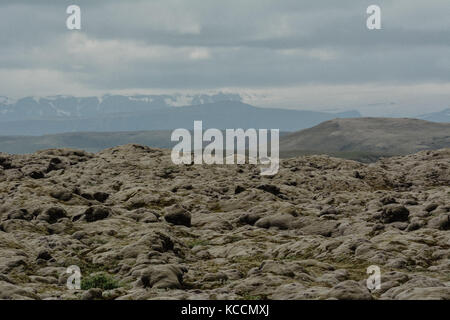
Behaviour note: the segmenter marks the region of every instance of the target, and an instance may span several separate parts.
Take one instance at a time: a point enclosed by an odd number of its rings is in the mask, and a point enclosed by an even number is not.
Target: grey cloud
[[[450,83],[450,22],[448,15],[450,4],[447,0],[421,1],[417,0],[337,1],[261,0],[231,1],[177,0],[151,1],[136,0],[126,1],[113,0],[107,1],[16,1],[0,2],[0,70],[11,76],[17,69],[19,74],[36,74],[33,92],[39,87],[39,75],[46,74],[46,81],[58,81],[57,88],[64,88],[62,81],[70,82],[69,88],[86,88],[103,91],[139,88],[182,89],[203,89],[227,87],[279,87],[305,84],[334,85],[373,83],[398,84],[437,82]],[[65,29],[65,9],[70,4],[79,4],[82,9],[82,32],[72,32]],[[367,6],[376,2],[381,6],[383,31],[368,31],[365,26]],[[12,88],[11,80],[0,79],[0,88]],[[31,91],[25,86],[21,89],[25,96]]]

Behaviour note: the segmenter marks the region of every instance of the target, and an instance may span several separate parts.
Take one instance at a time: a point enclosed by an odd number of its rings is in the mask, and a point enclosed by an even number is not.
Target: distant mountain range
[[[202,94],[194,95],[183,95],[179,94],[171,95],[136,95],[132,96],[114,95],[107,95],[100,97],[76,97],[70,96],[28,97],[17,100],[13,100],[7,97],[0,97],[0,121],[47,120],[56,120],[76,118],[84,118],[99,117],[119,113],[131,113],[142,112],[179,106],[196,105],[226,101],[241,101],[241,97],[237,94],[219,93],[211,95]]]
[[[430,121],[445,123],[449,123],[450,121],[450,108],[444,110],[443,111],[430,113],[421,115],[416,118],[420,119]]]
[[[15,101],[5,97],[0,97],[0,152],[17,153],[30,153],[41,149],[71,147],[95,152],[106,148],[129,143],[135,143],[162,148],[171,148],[175,143],[170,141],[170,136],[173,129],[180,128],[192,129],[194,120],[202,120],[204,129],[209,128],[225,129],[230,128],[252,128],[281,129],[280,150],[283,157],[295,156],[303,154],[324,153],[358,160],[371,161],[381,156],[400,155],[428,149],[436,149],[450,146],[450,123],[450,109],[420,116],[423,120],[400,118],[364,118],[356,111],[336,113],[268,108],[260,108],[243,103],[240,95],[220,93],[213,95],[137,95],[133,96],[113,95],[80,98],[67,96],[36,98],[29,97]]]
[[[224,129],[229,128],[256,128],[279,129],[283,131],[294,131],[313,126],[330,119],[360,117],[359,113],[354,111],[335,113],[264,108],[255,107],[241,102],[240,95],[219,94],[215,95],[182,96],[178,95],[174,96],[165,95],[157,96],[105,96],[101,98],[79,98],[62,96],[42,98],[26,98],[13,102],[6,98],[0,99],[0,135],[40,135],[73,132],[105,132],[128,131],[171,130],[178,128],[192,129],[194,120],[202,120],[205,127]],[[175,106],[186,105],[183,107]]]

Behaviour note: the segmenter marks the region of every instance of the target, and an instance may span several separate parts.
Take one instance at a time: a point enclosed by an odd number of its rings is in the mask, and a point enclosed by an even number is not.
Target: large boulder
[[[409,217],[409,211],[405,206],[398,204],[391,204],[384,206],[381,215],[381,219],[383,223],[401,222],[405,222],[408,221]]]
[[[96,221],[105,219],[110,216],[111,212],[111,209],[107,207],[99,206],[92,206],[94,207],[90,207],[84,212],[85,217],[84,217],[87,222],[94,222]]]
[[[68,217],[67,216],[67,214],[66,210],[60,207],[50,207],[50,208],[46,210],[42,213],[38,215],[37,219],[45,221],[51,224],[57,223],[60,219]]]
[[[182,289],[182,284],[183,274],[188,271],[186,268],[176,265],[159,265],[155,266],[151,266],[143,271],[137,284],[146,288],[173,289]]]
[[[29,221],[33,219],[34,216],[30,213],[29,213],[27,209],[17,209],[12,211],[7,215],[6,220],[12,220],[16,219],[21,220],[25,220]]]
[[[273,227],[284,230],[289,229],[290,226],[294,218],[294,217],[288,214],[278,214],[276,215],[270,216],[259,219],[255,224],[255,226],[261,228],[265,228],[267,229]]]
[[[191,215],[189,211],[188,211],[183,207],[180,205],[176,204],[174,205],[169,207],[165,209],[166,213],[165,212],[164,218],[166,221],[175,225],[183,225],[189,227],[191,226]]]

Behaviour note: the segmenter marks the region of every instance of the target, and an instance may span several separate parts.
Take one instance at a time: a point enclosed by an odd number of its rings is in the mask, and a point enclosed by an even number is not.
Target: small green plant
[[[187,243],[188,247],[192,249],[193,248],[197,246],[206,246],[210,244],[210,242],[208,240],[196,239]]]
[[[111,290],[119,287],[120,286],[118,282],[111,276],[105,273],[100,273],[95,275],[91,275],[87,277],[82,279],[81,284],[81,289],[84,290],[88,290],[92,288],[99,288],[103,290]]]

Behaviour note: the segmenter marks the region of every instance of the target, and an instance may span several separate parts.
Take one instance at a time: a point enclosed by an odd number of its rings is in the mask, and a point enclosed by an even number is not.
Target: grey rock
[[[98,201],[103,203],[104,202],[109,198],[109,194],[105,192],[96,192],[93,194],[93,198]]]
[[[431,203],[427,205],[424,209],[425,211],[430,212],[434,211],[438,206],[439,205],[435,203]]]
[[[189,227],[191,226],[191,216],[190,212],[186,210],[186,209],[179,205],[173,205],[173,206],[166,208],[166,212],[164,216],[164,218],[166,221],[175,225],[181,225]]]
[[[142,272],[139,280],[139,284],[145,288],[172,289],[182,289],[183,275],[187,270],[186,268],[175,265],[166,265],[164,266],[153,266],[146,269]]]
[[[337,215],[339,213],[337,209],[333,207],[328,207],[330,208],[327,208],[323,210],[319,213],[319,216],[328,215]]]
[[[98,206],[94,206],[89,208],[84,212],[84,217],[87,222],[96,222],[94,221],[102,220],[107,218],[111,215],[111,211],[112,210],[107,207]]]
[[[61,189],[59,190],[55,190],[50,193],[51,196],[56,199],[63,201],[69,201],[72,197],[72,192],[68,190]]]
[[[430,219],[428,223],[428,227],[441,230],[450,230],[450,214],[440,214],[440,215],[434,218]]]
[[[383,223],[402,222],[408,221],[409,215],[409,210],[405,207],[402,205],[396,204],[392,204],[384,207],[381,215],[381,219]]]
[[[256,187],[258,188],[256,189],[262,190],[275,195],[279,195],[280,193],[280,188],[274,185],[266,184]]]
[[[14,210],[8,214],[6,219],[8,220],[17,219],[25,220],[29,221],[33,219],[35,217],[30,213],[29,213],[27,209],[17,209],[19,210]]]
[[[283,230],[289,229],[290,226],[294,218],[290,215],[286,214],[277,214],[279,215],[270,216],[263,218],[259,219],[255,224],[256,227],[263,228],[269,228],[274,227]]]
[[[42,213],[38,215],[37,219],[45,221],[51,224],[58,222],[59,220],[67,217],[67,214],[66,210],[61,207],[50,207]]]
[[[37,259],[48,260],[52,259],[53,257],[51,255],[48,250],[41,250],[38,254]]]
[[[81,295],[81,300],[97,300],[102,298],[102,293],[103,293],[102,289],[98,288],[92,288],[88,290]]]

